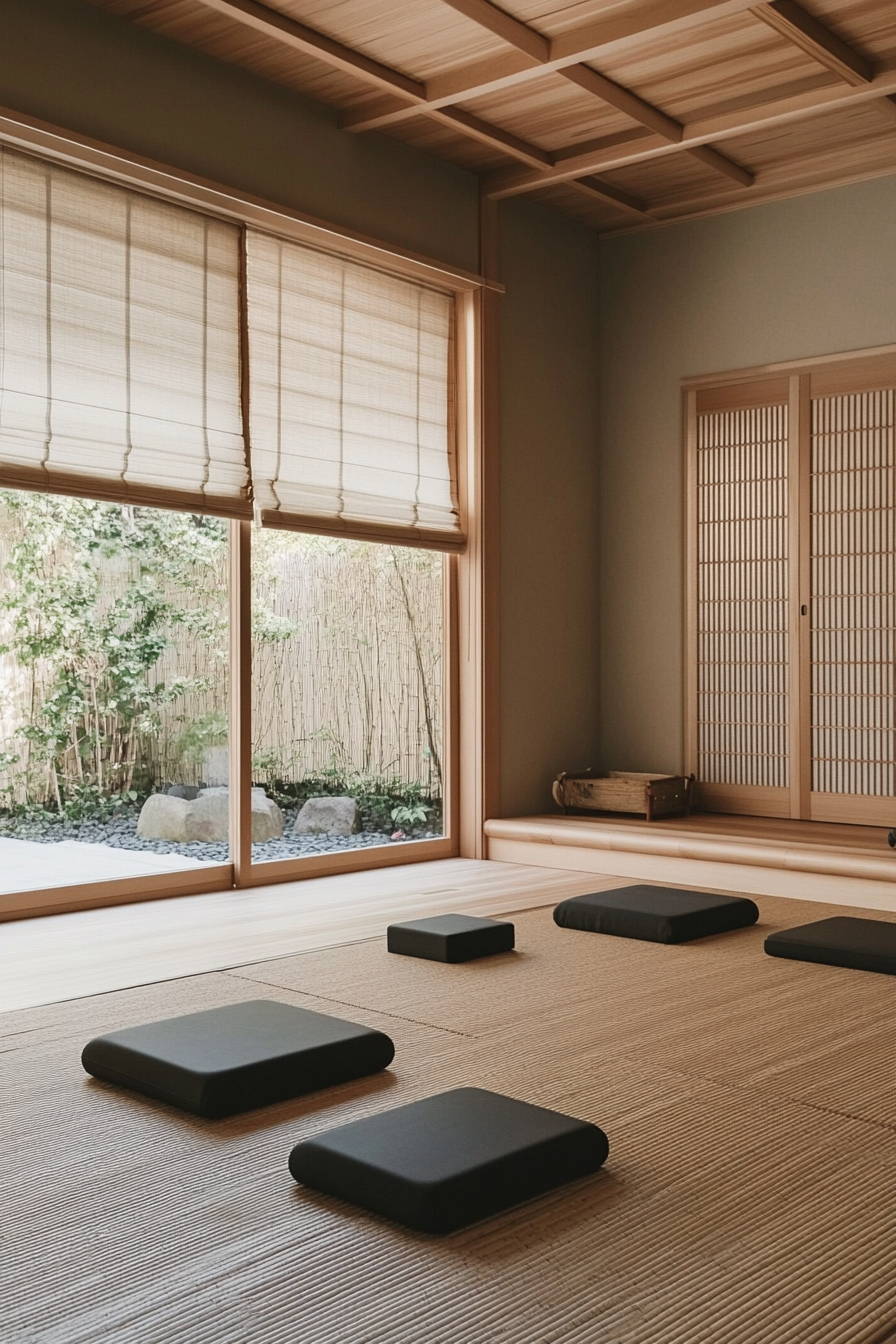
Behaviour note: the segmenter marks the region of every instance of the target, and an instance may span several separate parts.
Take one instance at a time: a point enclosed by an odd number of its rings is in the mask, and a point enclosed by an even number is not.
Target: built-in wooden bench
[[[652,821],[616,815],[587,816],[554,815],[489,820],[485,825],[489,859],[538,866],[624,876],[654,876],[635,863],[632,856],[641,856],[651,870],[664,871],[671,882],[688,882],[686,863],[695,861],[896,884],[896,853],[887,846],[887,828],[708,814]],[[744,889],[741,880],[733,888]]]

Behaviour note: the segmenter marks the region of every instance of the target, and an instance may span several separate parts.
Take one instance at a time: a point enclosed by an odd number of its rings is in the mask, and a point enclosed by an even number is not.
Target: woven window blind
[[[445,550],[461,549],[464,541],[458,515],[450,371],[454,301],[447,295],[296,244],[248,231],[247,254],[251,457],[255,496],[263,524],[350,535]]]
[[[241,231],[237,226],[5,149],[0,150],[0,484],[235,516],[251,516],[248,464],[241,417],[239,288]]]

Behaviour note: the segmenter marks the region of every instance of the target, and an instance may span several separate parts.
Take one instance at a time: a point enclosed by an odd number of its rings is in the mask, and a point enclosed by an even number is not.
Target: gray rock
[[[283,837],[284,829],[284,816],[278,805],[261,790],[252,789],[252,843],[263,843]]]
[[[179,843],[203,843],[226,842],[229,835],[229,789],[220,786],[200,791],[198,797],[191,801],[167,794],[152,794],[142,808],[136,833],[140,839],[173,841]],[[283,836],[284,826],[283,815],[276,803],[259,788],[253,788],[251,797],[252,813],[252,842],[260,844]]]
[[[210,842],[227,841],[229,834],[229,791],[223,788],[212,790],[202,790],[198,798],[190,805],[191,813],[189,821],[189,838],[194,841]]]
[[[192,816],[188,826],[194,840],[209,842],[227,840],[229,832],[229,788],[219,786],[202,790],[199,797],[192,805]],[[276,803],[266,795],[262,788],[252,788],[251,793],[252,843],[261,843],[283,836],[284,826],[283,815]]]
[[[165,794],[153,794],[146,801],[141,810],[137,827],[137,836],[142,839],[175,841],[183,844],[190,838],[187,833],[187,824],[189,811],[193,804],[182,798]]]
[[[293,831],[298,834],[307,834],[347,836],[361,831],[361,823],[356,801],[349,797],[315,797],[307,800],[297,815]]]
[[[196,799],[201,791],[198,786],[175,783],[169,786],[166,792],[167,796],[183,799],[187,801],[192,801]]]
[[[208,747],[202,756],[201,776],[208,786],[227,786],[229,782],[229,748],[226,746]]]

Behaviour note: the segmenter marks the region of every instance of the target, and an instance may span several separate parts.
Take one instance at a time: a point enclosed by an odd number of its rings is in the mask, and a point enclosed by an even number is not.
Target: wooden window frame
[[[494,467],[484,470],[484,440],[489,439],[491,463],[495,449],[496,299],[503,287],[496,281],[387,245],[380,241],[18,114],[0,111],[0,142],[112,181],[339,255],[450,292],[455,300],[455,387],[459,507],[468,541],[463,553],[446,555],[443,588],[445,762],[444,837],[255,864],[251,862],[251,727],[250,522],[233,519],[230,525],[230,776],[239,782],[231,791],[230,862],[210,868],[0,894],[0,921],[270,884],[458,856],[483,857],[483,826],[497,791],[497,667]]]
[[[684,617],[684,772],[697,772],[698,614],[697,573],[698,544],[697,475],[697,413],[706,410],[731,410],[759,403],[757,398],[788,405],[789,496],[788,500],[789,636],[789,698],[798,711],[789,716],[790,785],[780,788],[698,782],[698,799],[707,810],[782,818],[888,825],[894,820],[893,801],[882,795],[879,808],[865,796],[818,793],[811,790],[811,626],[800,612],[810,604],[810,409],[812,397],[842,395],[874,389],[896,380],[896,344],[683,379],[685,612]]]

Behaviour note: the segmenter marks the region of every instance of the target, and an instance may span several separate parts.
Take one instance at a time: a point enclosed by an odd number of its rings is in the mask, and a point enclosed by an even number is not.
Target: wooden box
[[[689,815],[694,777],[633,772],[610,771],[596,774],[588,773],[572,776],[562,772],[553,783],[553,795],[557,803],[566,810],[573,809],[636,813],[644,814],[649,822],[657,817],[675,814]]]

